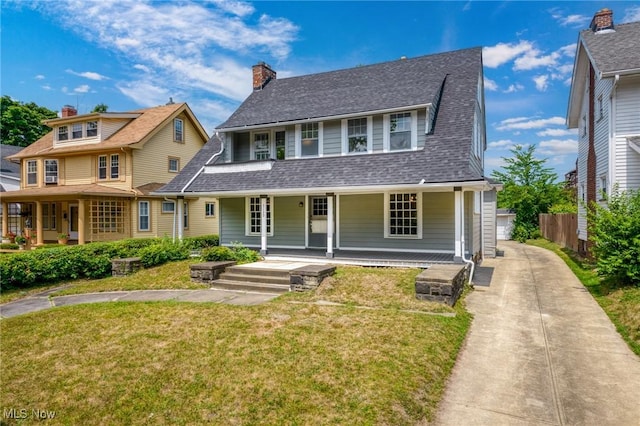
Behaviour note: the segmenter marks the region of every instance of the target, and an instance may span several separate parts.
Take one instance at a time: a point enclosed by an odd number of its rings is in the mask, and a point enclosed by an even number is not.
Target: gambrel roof
[[[425,147],[414,151],[375,153],[356,155],[272,160],[268,170],[236,171],[221,173],[202,173],[204,165],[221,149],[222,141],[215,135],[171,182],[158,192],[175,194],[206,193],[220,196],[231,192],[268,191],[274,192],[301,189],[321,189],[401,185],[425,183],[472,182],[486,182],[480,168],[472,165],[475,111],[479,101],[483,103],[482,86],[482,49],[479,47],[305,76],[272,80],[261,90],[254,91],[228,120],[218,127],[219,131],[233,131],[272,125],[285,125],[312,119],[318,121],[360,114],[375,113],[402,108],[411,109],[432,104],[437,111],[431,132],[425,135]]]

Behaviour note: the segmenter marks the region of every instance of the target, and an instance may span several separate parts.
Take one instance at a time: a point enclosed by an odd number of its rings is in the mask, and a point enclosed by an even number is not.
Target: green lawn
[[[433,419],[437,405],[471,320],[461,303],[454,309],[416,301],[410,287],[417,270],[373,268],[342,268],[315,293],[286,294],[266,304],[249,307],[171,302],[137,303],[121,302],[64,307],[1,320],[2,387],[0,408],[44,409],[57,412],[53,424],[372,424],[422,424]],[[345,304],[341,306],[319,306],[317,300],[328,300]],[[420,310],[449,312],[456,316],[428,315]]]
[[[579,258],[569,249],[562,249],[556,244],[545,240],[540,239],[526,241],[529,244],[545,248],[554,252],[564,260],[574,273],[586,287],[610,318],[631,349],[640,357],[640,287],[620,287],[602,280],[597,274],[593,265]]]

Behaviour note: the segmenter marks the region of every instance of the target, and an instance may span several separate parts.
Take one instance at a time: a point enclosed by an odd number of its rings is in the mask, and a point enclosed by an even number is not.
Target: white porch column
[[[35,223],[36,239],[36,245],[41,246],[43,243],[43,215],[42,202],[38,200],[35,201],[36,213]]]
[[[464,205],[463,198],[463,192],[461,187],[454,187],[454,237],[455,241],[454,246],[454,262],[462,262],[462,237],[463,209]]]
[[[79,199],[78,202],[78,245],[82,245],[86,243],[86,237],[85,232],[86,226],[85,222],[86,216],[86,207],[85,200]]]
[[[264,256],[268,254],[267,241],[267,222],[268,218],[267,211],[267,207],[268,195],[260,195],[260,215],[261,219],[260,223],[261,243],[261,247],[260,254]]]
[[[327,193],[327,245],[326,258],[333,258],[334,254],[333,250],[334,244],[334,193]]]
[[[182,241],[184,233],[184,197],[179,195],[176,202],[177,206],[177,216],[178,240]]]

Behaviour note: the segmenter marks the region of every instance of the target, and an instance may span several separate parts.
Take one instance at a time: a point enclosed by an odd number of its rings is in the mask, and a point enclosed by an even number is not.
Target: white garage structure
[[[510,240],[516,215],[514,211],[507,209],[498,209],[496,214],[497,218],[497,240]]]

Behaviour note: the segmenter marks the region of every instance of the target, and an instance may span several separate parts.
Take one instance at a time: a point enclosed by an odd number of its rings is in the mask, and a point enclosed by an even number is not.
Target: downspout
[[[475,263],[470,259],[466,259],[465,256],[465,216],[464,211],[465,213],[464,200],[464,193],[463,191],[462,202],[462,222],[461,227],[462,231],[461,236],[461,257],[464,263],[471,266],[469,277],[469,284],[473,285],[472,284],[472,280],[475,269]]]

